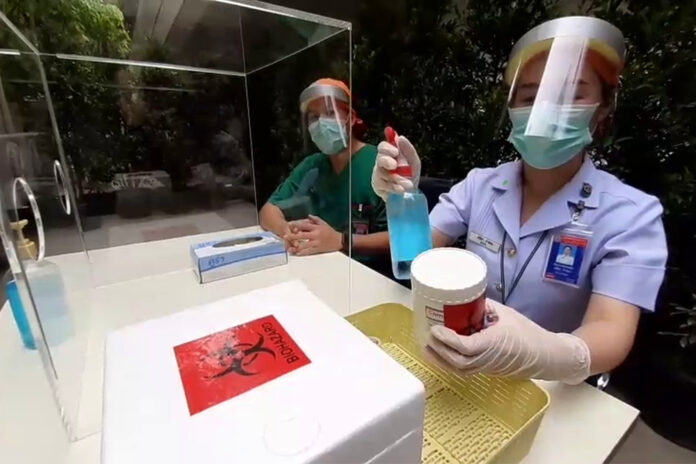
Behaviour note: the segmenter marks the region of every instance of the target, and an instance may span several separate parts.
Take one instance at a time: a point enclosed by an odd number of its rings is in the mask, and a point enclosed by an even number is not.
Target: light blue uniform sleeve
[[[465,179],[452,187],[449,192],[441,195],[437,204],[431,212],[429,217],[431,226],[444,234],[454,240],[466,234],[470,218],[474,178],[477,170],[475,169],[469,172]]]
[[[658,293],[664,278],[667,255],[666,237],[661,217],[663,209],[657,199],[650,196],[650,200],[641,205],[634,217],[626,217],[617,220],[617,226],[621,227],[620,231],[604,242],[599,251],[600,259],[592,271],[592,292],[603,295],[626,302],[647,310],[653,311]]]

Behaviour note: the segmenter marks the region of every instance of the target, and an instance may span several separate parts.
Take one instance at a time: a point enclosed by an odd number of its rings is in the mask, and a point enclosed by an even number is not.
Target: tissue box
[[[235,236],[220,240],[191,245],[191,256],[193,263],[193,268],[199,283],[206,283],[280,265],[287,263],[287,254],[285,250],[283,241],[269,231]]]
[[[102,445],[102,464],[201,463],[420,463],[425,396],[422,383],[355,328],[323,304],[297,280],[135,325],[111,333],[106,340]]]

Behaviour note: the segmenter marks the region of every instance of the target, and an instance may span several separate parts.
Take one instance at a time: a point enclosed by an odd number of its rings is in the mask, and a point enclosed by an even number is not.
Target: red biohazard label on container
[[[177,362],[190,414],[195,414],[230,399],[310,363],[309,359],[275,318],[269,315],[174,347],[174,352]]]
[[[462,335],[470,335],[483,329],[485,312],[485,294],[475,300],[468,303],[455,305],[443,305],[444,319],[444,325],[449,328]]]

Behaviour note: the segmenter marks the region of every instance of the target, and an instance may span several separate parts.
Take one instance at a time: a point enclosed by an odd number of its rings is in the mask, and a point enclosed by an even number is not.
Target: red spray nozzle
[[[388,126],[384,129],[384,133],[386,141],[390,143],[391,145],[396,146],[397,146],[397,141],[398,135],[392,127]]]
[[[412,178],[413,176],[412,169],[405,157],[400,153],[399,154],[396,159],[397,161],[397,168],[391,171],[392,174],[397,174],[403,177]],[[398,135],[396,131],[391,127],[387,126],[384,131],[385,138],[387,142],[394,146],[398,148]]]

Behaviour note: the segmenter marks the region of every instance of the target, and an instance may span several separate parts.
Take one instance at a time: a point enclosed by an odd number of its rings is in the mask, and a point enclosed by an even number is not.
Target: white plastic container
[[[468,335],[482,329],[485,315],[485,297],[487,268],[485,262],[475,254],[458,248],[437,248],[421,253],[411,264],[411,274],[415,338],[422,347],[426,345],[430,327],[434,325],[444,325],[463,335]]]
[[[299,281],[290,281],[127,327],[108,334],[105,351],[103,426],[101,464],[191,464],[195,463],[284,464],[323,463],[369,464],[421,463],[425,393],[423,384],[362,333],[320,301]],[[211,377],[209,369],[221,372]]]

